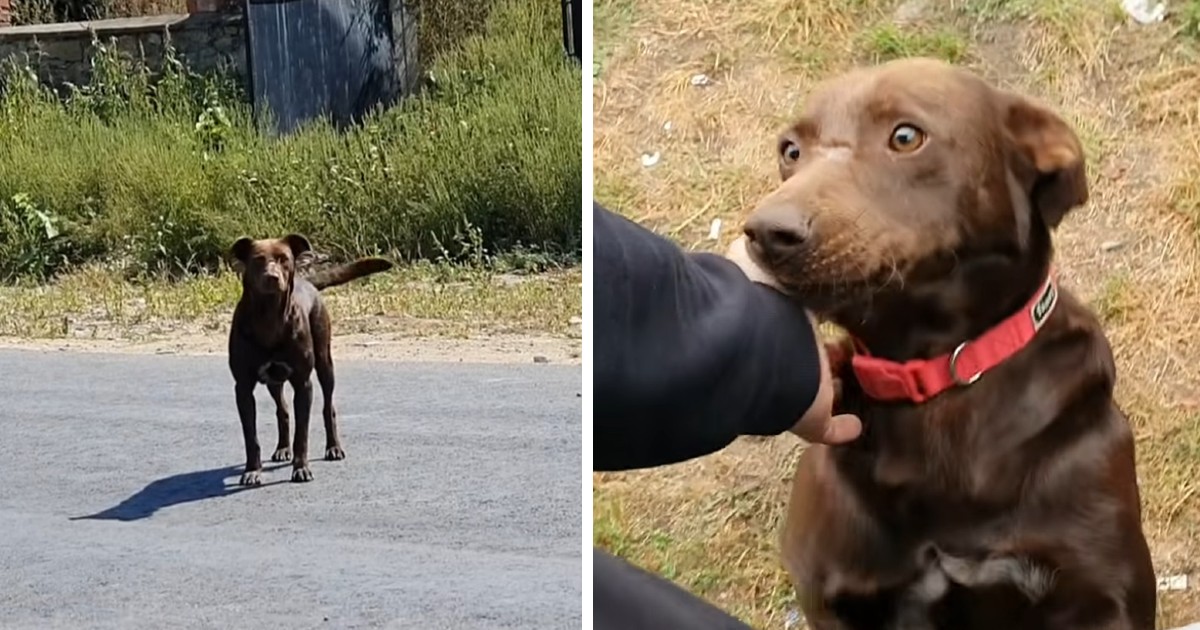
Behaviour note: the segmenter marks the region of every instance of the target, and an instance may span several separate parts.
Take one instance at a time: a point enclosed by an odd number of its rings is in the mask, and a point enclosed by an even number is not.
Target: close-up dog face
[[[903,290],[909,294],[950,279],[959,271],[981,260],[1007,265],[1049,255],[1049,232],[1069,209],[1087,201],[1083,153],[1077,137],[1060,117],[1020,96],[994,88],[967,71],[934,60],[908,59],[850,73],[819,86],[809,98],[802,115],[778,139],[778,157],[782,183],[759,204],[745,226],[751,256],[785,287],[807,296],[818,311],[836,311],[860,318],[878,294]]]
[[[297,267],[305,263],[311,256],[311,245],[305,236],[292,234],[280,239],[268,239],[256,240],[245,237],[238,240],[231,248],[231,255],[238,262],[242,275],[244,287],[264,295],[273,295],[286,293],[292,286]]]

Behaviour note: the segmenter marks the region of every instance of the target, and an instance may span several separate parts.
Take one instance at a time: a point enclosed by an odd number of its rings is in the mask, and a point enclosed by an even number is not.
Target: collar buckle
[[[953,383],[961,387],[970,386],[979,380],[982,375],[982,371],[977,371],[971,376],[965,379],[959,375],[958,362],[963,351],[969,342],[962,342],[955,348],[950,357],[948,369],[950,377]]]

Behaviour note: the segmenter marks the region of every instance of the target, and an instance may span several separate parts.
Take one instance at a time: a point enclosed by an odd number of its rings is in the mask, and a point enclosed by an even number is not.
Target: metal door
[[[250,0],[245,4],[250,88],[255,110],[261,120],[269,120],[274,131],[285,134],[318,117],[327,117],[339,127],[354,123],[375,106],[390,103],[399,95],[401,78],[412,74],[408,68],[397,68],[397,63],[406,64],[413,60],[408,54],[396,55],[393,46],[393,15],[388,0]]]

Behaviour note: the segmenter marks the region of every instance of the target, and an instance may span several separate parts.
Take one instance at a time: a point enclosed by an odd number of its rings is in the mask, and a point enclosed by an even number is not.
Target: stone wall
[[[144,58],[151,69],[161,69],[165,42],[169,36],[178,57],[192,70],[200,73],[222,69],[230,71],[245,82],[247,74],[246,39],[241,12],[154,16],[84,22],[48,24],[0,28],[0,62],[15,57],[22,64],[27,57],[44,81],[57,87],[67,83],[83,86],[90,78],[90,62],[94,39],[107,43],[115,40],[117,49],[130,58]]]

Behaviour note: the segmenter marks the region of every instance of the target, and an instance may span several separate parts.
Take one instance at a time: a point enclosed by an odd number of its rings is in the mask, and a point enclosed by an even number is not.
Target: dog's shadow
[[[282,482],[272,482],[257,486],[243,487],[233,483],[226,483],[227,478],[240,476],[243,466],[231,466],[221,468],[177,474],[154,481],[117,505],[97,513],[84,516],[71,517],[70,521],[83,520],[103,520],[134,521],[148,518],[161,509],[186,503],[221,497]],[[264,466],[264,472],[290,465],[286,463]]]

